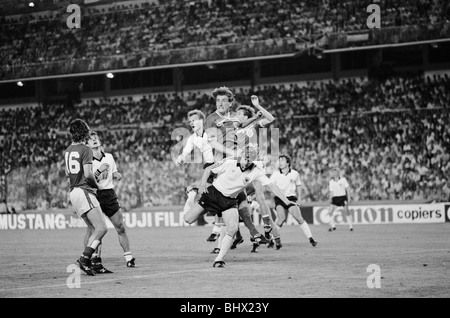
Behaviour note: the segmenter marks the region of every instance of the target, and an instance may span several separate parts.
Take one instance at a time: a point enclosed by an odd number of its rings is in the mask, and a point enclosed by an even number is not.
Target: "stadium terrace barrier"
[[[438,24],[433,24],[396,27],[392,27],[376,29],[370,29],[348,32],[335,33],[327,35],[327,44],[323,47],[328,50],[348,48],[351,47],[358,47],[404,43],[435,40],[450,38],[450,23],[436,23]]]
[[[229,61],[252,58],[262,57],[294,55],[312,45],[302,40],[290,37],[272,40],[256,41],[232,44],[209,46],[202,46],[178,49],[164,50],[154,50],[144,51],[134,54],[127,54],[106,56],[93,58],[60,60],[46,63],[27,64],[7,65],[0,67],[0,80],[5,80],[23,78],[35,78],[66,75],[85,75],[103,73],[109,71],[116,72],[120,70],[142,70],[155,68],[181,66],[188,66],[193,63],[211,63],[223,61]]]

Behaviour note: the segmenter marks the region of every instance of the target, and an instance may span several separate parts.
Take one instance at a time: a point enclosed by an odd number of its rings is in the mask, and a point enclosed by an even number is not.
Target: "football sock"
[[[91,247],[85,247],[85,249],[83,253],[82,252],[82,257],[86,259],[91,259],[92,255],[95,251],[95,249]]]
[[[226,254],[230,248],[233,242],[234,238],[227,233],[226,233],[225,237],[222,240],[220,248],[220,251],[215,260],[216,261],[223,261],[223,259]]]
[[[305,235],[308,239],[312,237],[312,235],[308,224],[305,220],[300,226]]]
[[[132,255],[131,251],[127,251],[129,252],[125,252],[124,255],[125,259],[127,262],[132,260],[133,259],[133,255]]]
[[[218,242],[218,243],[217,247],[220,248],[221,246],[222,241],[223,239],[226,235],[226,226],[222,224],[221,223],[219,231],[220,235],[217,240]]]

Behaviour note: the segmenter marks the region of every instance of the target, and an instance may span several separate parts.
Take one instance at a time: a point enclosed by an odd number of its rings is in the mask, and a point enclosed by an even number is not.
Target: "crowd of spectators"
[[[450,111],[450,79],[447,75],[427,77],[395,77],[380,83],[361,78],[261,86],[252,91],[245,87],[235,89],[237,104],[250,104],[249,95],[257,93],[262,103],[277,119],[270,127],[279,129],[280,151],[293,156],[295,168],[299,170],[311,194],[305,201],[327,201],[327,183],[330,167],[337,166],[341,167],[354,190],[354,200],[396,200],[421,199],[449,201],[450,171]],[[202,164],[190,164],[181,168],[176,167],[172,159],[180,144],[180,135],[188,133],[185,116],[189,110],[199,109],[210,115],[216,108],[209,91],[147,95],[140,98],[124,97],[84,101],[75,107],[52,105],[23,108],[0,109],[0,165],[2,178],[8,180],[8,202],[19,202],[28,207],[68,207],[68,182],[64,175],[63,152],[71,141],[67,129],[72,118],[83,118],[98,132],[107,151],[113,153],[123,176],[117,187],[120,200],[126,209],[149,205],[179,205],[185,200],[184,187],[199,178]]]
[[[191,60],[202,61],[240,57],[286,53],[293,53],[331,33],[367,29],[367,1],[355,0],[342,1],[332,0],[265,0],[253,1],[231,0],[211,0],[207,1],[162,1],[158,4],[145,2],[140,5],[114,5],[107,9],[88,7],[81,20],[81,28],[69,29],[65,22],[66,16],[61,16],[61,10],[50,16],[25,15],[15,20],[0,18],[0,60],[4,61],[0,74],[1,78],[15,76],[39,76],[87,71],[149,66],[164,64],[184,63]],[[450,21],[450,2],[443,0],[422,0],[413,2],[405,0],[386,0],[381,5],[382,27],[431,25]],[[191,51],[178,51],[182,49]]]

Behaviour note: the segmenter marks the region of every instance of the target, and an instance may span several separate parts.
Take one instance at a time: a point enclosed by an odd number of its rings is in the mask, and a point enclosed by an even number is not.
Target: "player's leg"
[[[260,206],[260,211],[264,225],[265,236],[269,241],[268,248],[273,246],[273,240],[277,241],[277,244],[281,245],[281,237],[279,232],[279,228],[273,220],[270,209],[266,201],[264,194],[264,189],[261,183],[256,180],[253,184],[255,191],[255,199]]]
[[[100,242],[91,257],[91,263],[93,271],[97,274],[108,273],[112,273],[112,271],[110,271],[103,267],[101,259],[101,249],[102,245],[101,242]],[[94,227],[90,221],[86,218],[87,219],[84,219],[86,224],[87,224],[86,232],[84,240],[84,247],[88,246],[89,237],[90,238],[94,231]]]
[[[301,228],[304,234],[308,239],[312,246],[314,247],[317,245],[317,241],[314,240],[308,224],[303,218],[302,216],[300,207],[297,205],[292,205],[294,206],[290,206],[288,210],[295,220],[300,224],[300,228]]]
[[[222,243],[222,241],[226,234],[226,227],[225,223],[224,223],[219,227],[220,233],[218,233],[217,244],[217,245],[211,252],[211,254],[218,254],[220,251],[220,247]],[[221,222],[224,222],[223,219],[221,216],[220,218],[219,218]]]
[[[333,214],[336,208],[336,205],[332,204],[331,204],[329,208],[329,220],[330,218],[329,227],[329,231],[337,230],[336,229],[336,224],[334,223]]]
[[[215,215],[215,220],[213,226],[213,228],[210,235],[207,239],[208,242],[214,242],[219,238],[221,231],[221,229],[224,224],[223,219],[221,218],[217,215]]]
[[[349,230],[352,231],[353,231],[353,226],[354,220],[353,213],[350,212],[348,205],[348,201],[346,199],[344,207],[344,213],[345,213],[347,217],[347,221],[349,224]]]
[[[197,202],[193,204],[193,205],[188,211],[184,213],[183,218],[186,223],[191,224],[195,222],[201,215],[205,213],[205,211],[203,207]]]
[[[230,248],[233,242],[236,233],[238,228],[239,216],[237,208],[232,208],[222,212],[222,216],[225,222],[227,230],[226,234],[223,238],[219,253],[216,258],[213,265],[215,267],[224,267],[224,260],[223,262],[224,257]]]
[[[126,231],[125,225],[123,219],[123,214],[120,208],[116,213],[109,217],[113,225],[117,232],[118,236],[119,243],[122,248],[124,253],[124,257],[127,265],[127,267],[135,267],[135,259],[131,251],[130,243],[129,238]]]
[[[89,231],[89,236],[84,238],[84,250],[76,263],[82,271],[91,276],[96,275],[92,268],[91,261],[92,256],[100,243],[107,230],[106,224],[98,200],[94,194],[79,188],[74,188],[70,193],[70,200],[77,214],[81,217],[88,227],[92,227]]]

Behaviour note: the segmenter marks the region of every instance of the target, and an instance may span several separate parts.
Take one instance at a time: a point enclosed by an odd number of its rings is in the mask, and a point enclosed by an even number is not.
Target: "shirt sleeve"
[[[259,182],[264,186],[265,186],[271,183],[275,183],[269,179],[262,170],[257,167],[256,170],[257,171],[256,175],[255,180]]]
[[[230,161],[226,159],[223,159],[214,165],[214,166],[211,170],[211,172],[218,175],[224,172],[229,164],[230,164]]]
[[[186,144],[183,149],[182,153],[182,157],[185,158],[191,153],[194,147],[193,142],[193,137],[194,136],[190,135],[187,140]]]
[[[301,181],[299,173],[297,171],[296,175],[295,184],[298,186],[302,185],[302,181]]]
[[[346,189],[349,188],[349,184],[346,178],[344,178],[344,186]]]
[[[93,158],[93,153],[92,149],[87,146],[82,148],[84,149],[83,150],[81,154],[81,161],[83,165],[86,164],[92,164]]]

